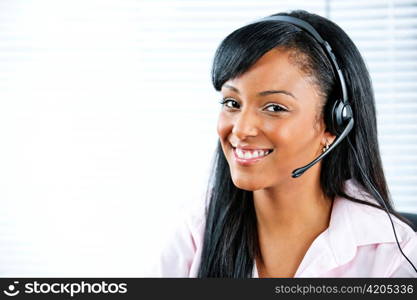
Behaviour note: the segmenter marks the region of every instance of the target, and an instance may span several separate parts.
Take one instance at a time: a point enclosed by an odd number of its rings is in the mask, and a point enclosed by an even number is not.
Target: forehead
[[[261,89],[268,88],[266,89],[282,87],[305,87],[305,85],[310,83],[311,79],[301,67],[303,66],[295,59],[296,55],[295,50],[276,48],[267,52],[253,65],[243,74],[235,78],[228,80],[226,83],[244,85],[241,87],[247,87],[252,86]]]
[[[303,66],[306,62],[302,62],[302,57],[295,50],[280,48],[276,48],[267,52],[253,65],[243,74],[235,78],[228,80],[226,83],[235,87],[241,91],[248,93],[258,93],[267,90],[275,89],[280,90],[286,90],[292,93],[298,98],[308,98],[321,95],[316,86],[313,82],[312,77],[308,75]]]

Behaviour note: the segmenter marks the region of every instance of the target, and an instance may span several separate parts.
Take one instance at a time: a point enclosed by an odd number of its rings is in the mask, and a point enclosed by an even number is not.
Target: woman
[[[158,274],[165,277],[385,277],[416,277],[417,273],[398,248],[396,239],[409,260],[417,264],[417,236],[407,220],[398,215],[391,204],[378,148],[375,105],[370,79],[360,53],[344,31],[327,19],[302,11],[296,11],[285,15],[306,21],[331,45],[337,64],[341,67],[355,124],[344,139],[339,139],[337,147],[328,148],[341,135],[331,127],[331,111],[336,99],[340,99],[344,89],[328,54],[311,34],[289,22],[270,20],[260,20],[236,30],[221,43],[214,58],[212,77],[214,88],[222,93],[221,108],[217,129],[219,140],[212,177],[209,187],[207,211],[197,211],[177,232],[162,256]],[[325,157],[313,165],[300,178],[293,178],[292,171],[316,159],[322,153],[326,153]],[[384,206],[389,210],[396,232],[395,236]]]

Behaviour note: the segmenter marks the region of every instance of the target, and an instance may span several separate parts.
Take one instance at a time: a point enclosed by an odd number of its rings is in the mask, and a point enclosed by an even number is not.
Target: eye
[[[288,111],[288,110],[281,106],[276,104],[271,104],[267,106],[266,105],[265,109],[270,112],[284,112]]]
[[[226,107],[230,109],[238,109],[240,106],[238,102],[232,98],[225,98],[221,100],[220,103],[221,104]]]

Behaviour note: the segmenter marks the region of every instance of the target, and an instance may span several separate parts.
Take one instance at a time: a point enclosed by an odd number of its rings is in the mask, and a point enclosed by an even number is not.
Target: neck
[[[254,191],[254,202],[258,226],[258,231],[260,236],[278,237],[285,238],[297,236],[304,233],[318,234],[327,228],[329,223],[332,205],[332,201],[325,196],[320,185],[320,172],[310,172],[303,175],[299,178],[291,178],[278,186],[270,187],[265,189]]]

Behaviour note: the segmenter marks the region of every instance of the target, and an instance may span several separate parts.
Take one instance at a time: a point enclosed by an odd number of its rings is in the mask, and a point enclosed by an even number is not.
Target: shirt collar
[[[358,203],[342,197],[336,197],[333,208],[329,228],[331,237],[330,240],[339,241],[341,236],[350,234],[349,241],[355,246],[359,246],[371,244],[396,242],[391,223],[387,213],[384,209],[380,209],[366,204]],[[345,182],[345,193],[357,199],[372,203],[380,206],[377,201],[370,196],[355,180],[351,179]],[[403,240],[405,232],[397,229],[397,227],[404,228],[404,224],[395,217],[391,215],[393,221],[395,225],[399,243]],[[347,243],[342,241],[338,245],[343,244],[347,247]],[[345,233],[344,226],[348,227]]]
[[[329,227],[317,237],[306,254],[296,274],[304,276],[316,276],[327,271],[347,263],[355,257],[358,246],[383,243],[396,243],[395,237],[392,228],[391,223],[385,211],[371,206],[355,202],[342,197],[335,197],[333,204],[330,220]],[[354,179],[345,181],[345,193],[357,199],[377,204],[377,202],[368,194],[364,190]],[[395,226],[399,243],[403,240],[409,230],[403,230],[405,225],[395,217],[391,215]]]

